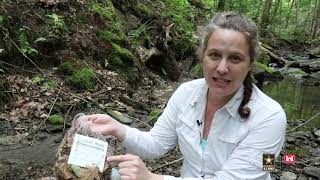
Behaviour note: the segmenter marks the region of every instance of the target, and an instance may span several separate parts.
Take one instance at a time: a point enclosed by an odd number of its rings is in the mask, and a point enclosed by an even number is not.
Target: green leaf
[[[41,37],[37,38],[34,42],[35,43],[39,42],[43,42],[47,40],[47,39],[43,37]]]
[[[51,81],[50,79],[50,81],[43,83],[42,87],[48,89],[52,89],[57,87],[58,86],[56,82],[55,81]]]
[[[151,111],[148,117],[150,123],[153,125],[157,120],[159,118],[163,111],[163,109],[155,109]]]
[[[33,78],[32,81],[33,84],[37,84],[43,82],[45,79],[41,76],[37,76]]]
[[[4,49],[0,49],[0,53],[1,55],[4,51]]]
[[[78,177],[80,177],[80,167],[76,165],[73,165],[72,163],[71,168],[73,173]]]

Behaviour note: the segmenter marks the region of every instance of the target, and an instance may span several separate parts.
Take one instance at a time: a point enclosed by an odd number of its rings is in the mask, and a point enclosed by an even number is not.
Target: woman
[[[214,17],[204,29],[198,51],[198,55],[203,68],[204,78],[182,84],[171,97],[163,113],[150,132],[142,132],[138,130],[121,124],[107,115],[99,114],[88,116],[92,124],[91,130],[106,135],[112,135],[119,139],[129,154],[110,157],[106,161],[118,163],[119,171],[122,180],[136,179],[151,180],[174,180],[179,178],[154,174],[147,169],[140,158],[148,159],[160,157],[178,144],[184,159],[181,174],[181,179],[212,179],[216,180],[233,179],[270,179],[270,172],[262,170],[262,154],[279,154],[284,143],[286,124],[286,116],[281,106],[262,92],[252,84],[250,72],[258,50],[258,34],[256,26],[253,21],[243,16],[232,13],[223,13]]]

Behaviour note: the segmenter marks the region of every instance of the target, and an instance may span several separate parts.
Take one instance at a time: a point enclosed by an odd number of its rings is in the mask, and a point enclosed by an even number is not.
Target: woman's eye
[[[231,62],[235,63],[239,63],[241,60],[242,59],[238,56],[231,56],[230,58]]]
[[[220,54],[215,52],[211,53],[209,55],[210,58],[215,60],[219,58],[220,58]]]

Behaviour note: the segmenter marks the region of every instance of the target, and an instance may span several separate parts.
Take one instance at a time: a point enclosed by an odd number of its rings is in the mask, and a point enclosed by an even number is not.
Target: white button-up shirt
[[[246,120],[241,118],[238,112],[238,108],[243,97],[243,86],[239,89],[229,102],[215,112],[208,137],[206,148],[202,150],[200,144],[203,128],[200,124],[203,120],[207,96],[208,87],[204,79],[198,79],[183,84],[177,89],[169,100],[167,105],[163,113],[150,131],[151,132],[143,132],[133,128],[126,127],[126,137],[123,144],[128,153],[136,154],[145,159],[159,158],[178,144],[184,159],[181,171],[181,177],[164,176],[164,180],[173,180],[180,179],[191,180],[202,179],[223,180],[234,179],[267,180],[271,179],[269,171],[262,171],[262,154],[274,154],[278,156],[282,148],[285,138],[286,120],[286,116],[284,111],[280,105],[262,92],[255,85],[253,88],[251,98],[247,106],[251,109],[250,117]]]

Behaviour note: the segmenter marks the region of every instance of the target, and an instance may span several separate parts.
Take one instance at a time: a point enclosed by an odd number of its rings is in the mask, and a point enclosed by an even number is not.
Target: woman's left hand
[[[130,154],[125,154],[127,155],[121,155],[108,157],[107,159],[108,163],[110,163],[114,162],[118,163],[119,172],[121,179],[122,180],[158,180],[156,179],[163,180],[162,176],[154,174],[147,169],[144,163],[139,156],[134,155]]]

